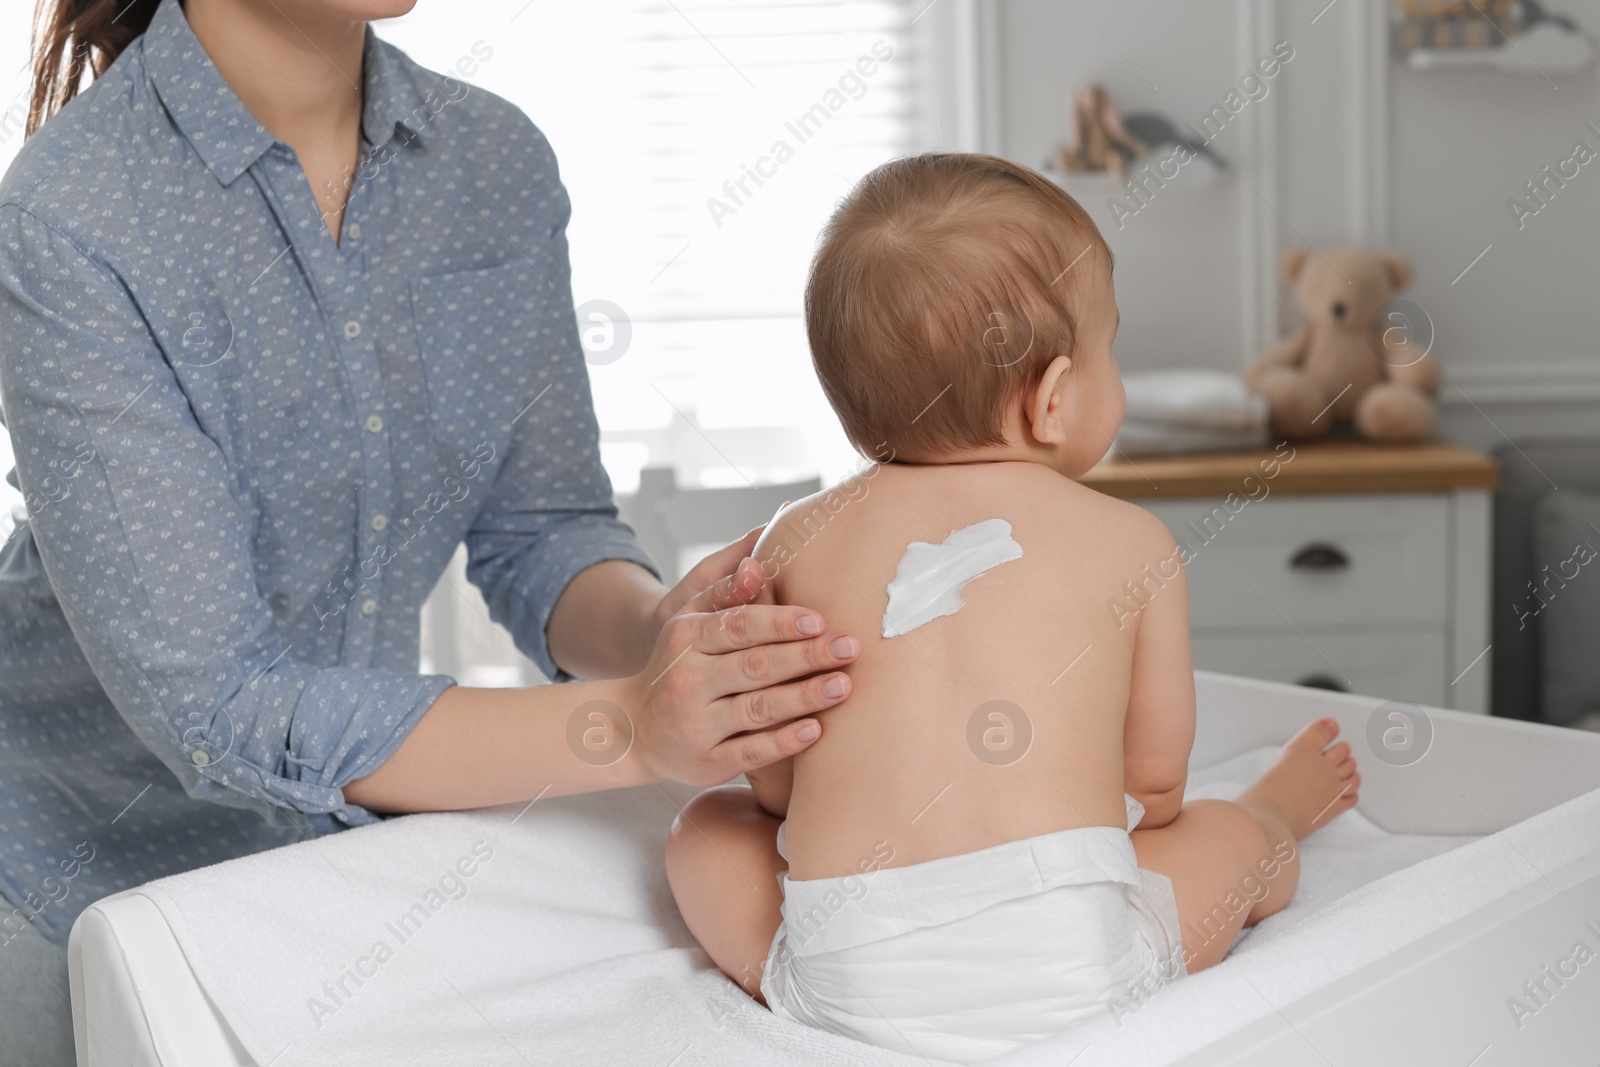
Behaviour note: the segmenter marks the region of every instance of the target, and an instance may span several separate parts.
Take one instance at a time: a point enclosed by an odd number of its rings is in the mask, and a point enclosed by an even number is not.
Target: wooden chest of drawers
[[[1283,445],[1257,453],[1109,460],[1082,478],[1084,484],[1143,506],[1159,517],[1186,548],[1195,667],[1471,711],[1487,712],[1489,687],[1490,494],[1498,473],[1487,457],[1444,442],[1404,447],[1337,441]]]

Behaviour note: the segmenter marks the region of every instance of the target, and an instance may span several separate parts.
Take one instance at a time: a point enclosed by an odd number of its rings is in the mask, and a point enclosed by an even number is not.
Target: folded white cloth
[[[1128,832],[1113,827],[1093,826],[1051,833],[932,861],[838,877],[797,881],[780,874],[783,918],[768,955],[761,990],[773,1014],[901,1052],[963,1064],[991,1059],[1124,1005],[1130,1015],[1144,998],[1185,973],[1179,919],[1170,879],[1139,868]],[[1143,816],[1143,807],[1127,795],[1128,830]]]
[[[1268,412],[1265,398],[1249,392],[1240,376],[1196,369],[1130,373],[1123,376],[1127,401],[1124,419],[1115,441],[1118,452],[1129,457],[1159,454],[1250,450],[1268,443]]]
[[[1116,451],[1122,455],[1131,457],[1212,452],[1242,452],[1261,448],[1268,443],[1267,424],[1249,428],[1214,428],[1155,423],[1143,420],[1125,419],[1115,439]]]
[[[1267,418],[1266,398],[1250,392],[1240,376],[1223,372],[1203,370],[1164,370],[1145,372],[1134,372],[1123,375],[1126,397],[1125,417],[1130,420],[1195,428],[1249,430],[1265,426]]]

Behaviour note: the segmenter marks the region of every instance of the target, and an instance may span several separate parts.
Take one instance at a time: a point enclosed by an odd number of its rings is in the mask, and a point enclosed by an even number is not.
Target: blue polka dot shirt
[[[58,942],[92,900],[144,881],[377,819],[344,799],[341,787],[379,767],[453,679],[418,674],[419,609],[460,541],[469,547],[469,576],[525,654],[558,680],[543,634],[555,602],[575,574],[604,559],[650,562],[612,506],[571,298],[565,229],[571,210],[548,142],[517,108],[486,92],[424,70],[368,32],[360,154],[337,244],[294,152],[253,119],[210,62],[175,0],[165,0],[148,31],[96,82],[30,139],[0,185],[0,397],[27,516],[0,552],[0,848],[0,946],[29,920]]]

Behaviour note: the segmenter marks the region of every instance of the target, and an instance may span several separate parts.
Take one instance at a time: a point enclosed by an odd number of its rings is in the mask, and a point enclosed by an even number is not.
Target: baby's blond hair
[[[813,361],[826,394],[855,447],[879,459],[887,449],[901,459],[929,459],[954,449],[1003,443],[1007,405],[1035,384],[1052,358],[1075,351],[1080,280],[1101,267],[1092,249],[1102,250],[1110,263],[1110,250],[1086,211],[1056,184],[1026,167],[990,155],[936,152],[894,160],[866,174],[841,204],[823,231],[805,295],[806,324]]]

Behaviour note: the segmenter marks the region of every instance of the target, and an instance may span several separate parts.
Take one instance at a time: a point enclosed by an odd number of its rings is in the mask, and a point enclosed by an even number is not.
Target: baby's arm
[[[1165,581],[1138,616],[1129,699],[1124,728],[1125,790],[1147,809],[1139,828],[1150,829],[1168,825],[1182,809],[1188,761],[1194,738],[1196,706],[1188,623],[1186,579],[1177,547],[1163,526],[1152,540],[1159,562],[1150,566]],[[1177,575],[1169,580],[1165,576],[1175,569]]]
[[[1310,336],[1310,326],[1303,326],[1288,337],[1281,339],[1259,357],[1255,364],[1247,371],[1245,378],[1247,386],[1255,388],[1267,374],[1274,371],[1298,368],[1303,360]]]
[[[793,785],[793,762],[791,756],[755,771],[747,772],[746,776],[761,808],[770,814],[779,818],[786,818]]]

